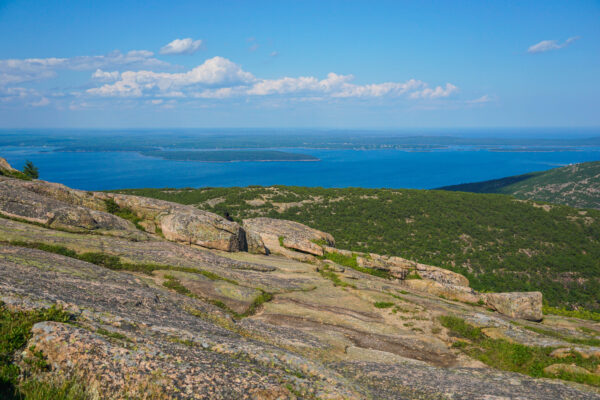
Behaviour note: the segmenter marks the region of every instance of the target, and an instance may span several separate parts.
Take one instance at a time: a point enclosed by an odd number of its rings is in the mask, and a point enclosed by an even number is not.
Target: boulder
[[[291,249],[305,253],[311,254],[317,256],[323,256],[324,252],[322,247],[312,242],[301,239],[294,238],[284,237],[283,242],[283,246],[289,249]]]
[[[488,293],[483,295],[487,305],[493,309],[501,313],[510,317],[535,321],[539,321],[543,319],[542,308],[542,292],[508,292],[506,293]]]
[[[246,232],[247,251],[251,253],[268,255],[269,253],[261,237],[258,233],[254,232]]]
[[[316,256],[321,256],[324,254],[323,247],[315,242],[322,242],[331,247],[336,243],[330,234],[314,229],[302,224],[292,221],[260,217],[258,218],[247,219],[243,221],[243,227],[246,232],[247,237],[254,235],[260,237],[268,252],[284,255],[284,256],[305,261],[311,260],[313,257],[305,257],[305,255]]]
[[[246,248],[244,233],[238,224],[227,220],[217,215],[199,210],[191,207],[185,209],[175,209],[160,218],[160,226],[163,234],[166,239],[172,241],[190,244],[227,251],[239,251]]]

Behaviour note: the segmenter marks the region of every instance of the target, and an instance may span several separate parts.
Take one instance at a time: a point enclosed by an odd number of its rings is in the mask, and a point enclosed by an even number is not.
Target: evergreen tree
[[[31,161],[27,160],[23,169],[23,173],[30,178],[34,179],[38,179],[39,175],[38,169]]]

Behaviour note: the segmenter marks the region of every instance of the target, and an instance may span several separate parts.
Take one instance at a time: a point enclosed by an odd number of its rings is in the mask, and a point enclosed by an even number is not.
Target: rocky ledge
[[[541,315],[541,295],[536,293],[480,294],[469,288],[467,279],[453,272],[399,258],[335,249],[332,236],[294,222],[264,219],[244,221],[243,227],[215,215],[188,207],[130,196],[78,191],[42,181],[20,181],[4,177],[0,182],[0,310],[5,316],[50,309],[61,310],[62,319],[41,318],[28,330],[28,343],[7,358],[19,372],[22,383],[33,377],[44,382],[81,381],[87,399],[469,399],[600,399],[597,387],[600,350],[596,345],[600,334],[600,323],[563,317]],[[535,354],[541,358],[538,378],[492,368],[486,353],[500,348],[510,352],[506,360],[516,372],[523,370],[518,361]]]

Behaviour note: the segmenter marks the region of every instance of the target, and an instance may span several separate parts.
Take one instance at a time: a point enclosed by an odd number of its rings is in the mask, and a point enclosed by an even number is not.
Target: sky
[[[366,129],[492,127],[600,127],[600,1],[360,1],[356,0],[284,1],[111,1],[12,1],[0,0],[0,128],[125,128],[298,127]]]

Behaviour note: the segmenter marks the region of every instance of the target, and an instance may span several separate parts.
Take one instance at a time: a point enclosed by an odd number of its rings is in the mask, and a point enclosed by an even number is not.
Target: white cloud
[[[50,102],[47,98],[41,95],[37,90],[28,88],[18,87],[14,87],[4,88],[0,86],[0,104],[17,103],[27,106],[39,107],[48,105]]]
[[[459,89],[453,84],[447,83],[444,87],[438,86],[433,89],[429,88],[426,88],[422,90],[413,92],[410,95],[411,98],[416,99],[422,98],[425,99],[433,99],[447,97]]]
[[[287,77],[276,79],[259,79],[228,59],[215,57],[185,73],[159,73],[151,71],[125,71],[120,74],[120,80],[87,90],[87,94],[111,97],[182,97],[212,99],[220,99],[245,96],[286,96],[299,99],[352,98],[398,97],[403,96],[414,99],[435,99],[449,96],[459,89],[455,86],[449,83],[442,87],[429,88],[427,84],[421,81],[412,79],[404,82],[389,82],[361,85],[352,83],[354,76],[329,73],[326,78],[320,79],[311,76]]]
[[[176,39],[161,48],[160,54],[192,54],[196,52],[201,48],[203,43],[202,40],[194,40],[191,38],[185,38],[183,39]]]
[[[533,45],[528,48],[527,53],[540,53],[549,51],[553,50],[557,50],[566,47],[572,43],[579,39],[579,37],[571,37],[564,42],[560,43],[556,40],[545,40]]]
[[[202,86],[208,87],[215,86],[234,86],[251,83],[255,80],[254,76],[250,73],[242,70],[241,67],[227,59],[220,57],[215,57],[205,61],[204,63],[185,73],[159,73],[151,71],[128,71],[121,73],[121,79],[113,84],[107,84],[97,88],[88,89],[87,92],[91,94],[107,96],[140,97],[145,91],[157,91],[161,93],[176,91],[182,88]]]
[[[10,59],[0,60],[0,85],[13,84],[51,78],[55,77],[58,70],[76,70],[80,71],[107,68],[165,68],[171,65],[153,57],[153,53],[145,50],[134,50],[127,53],[122,53],[119,51],[114,51],[106,55],[94,56],[78,56],[70,58],[52,58],[38,59],[34,58],[26,59]]]
[[[272,97],[274,102],[284,99],[292,99],[296,101],[315,101],[351,99],[399,98],[425,101],[449,97],[459,89],[449,82],[444,86],[431,87],[423,81],[412,79],[398,82],[356,83],[353,75],[332,73],[323,78],[312,76],[283,77],[270,79],[260,78],[245,70],[239,65],[223,57],[214,57],[189,70],[173,72],[164,69],[173,66],[154,57],[152,52],[145,50],[136,50],[125,53],[115,51],[105,55],[64,58],[50,58],[10,59],[0,60],[0,104],[14,103],[37,107],[52,104],[58,107],[67,107],[70,101],[72,107],[80,108],[101,102],[99,98],[92,102],[92,97],[123,98],[126,104],[153,104],[158,105],[175,104],[183,99],[225,99],[229,98]],[[90,71],[93,87],[86,90],[76,90],[65,88],[43,93],[20,87],[19,83],[54,78],[60,71]],[[171,51],[184,51],[190,44],[180,43],[188,39],[178,39],[169,44]],[[471,102],[483,102],[488,100],[484,96]],[[143,103],[137,103],[136,98],[143,98]]]
[[[93,78],[100,81],[114,81],[118,79],[120,75],[121,74],[117,71],[104,71],[100,69],[98,69],[92,74],[92,78]]]
[[[482,104],[487,103],[493,101],[492,97],[486,94],[478,98],[466,101],[467,104]]]

